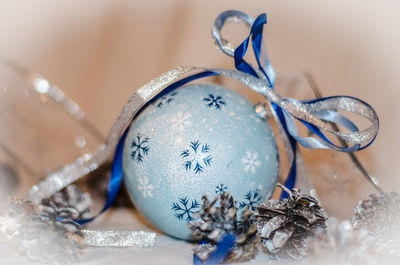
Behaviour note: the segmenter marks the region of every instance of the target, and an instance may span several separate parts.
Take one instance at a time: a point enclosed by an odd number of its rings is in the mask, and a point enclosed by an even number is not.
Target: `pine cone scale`
[[[327,214],[314,197],[300,193],[296,188],[291,191],[287,190],[289,194],[288,198],[281,201],[271,200],[261,204],[257,208],[256,220],[261,238],[262,245],[264,246],[266,252],[272,256],[287,257],[298,259],[306,255],[307,253],[306,241],[321,231],[326,229]]]
[[[203,201],[202,210],[199,214],[201,221],[192,221],[188,225],[194,235],[207,240],[209,244],[202,244],[197,246],[194,251],[200,260],[206,260],[216,248],[224,235],[229,234],[235,236],[235,243],[227,257],[223,261],[227,263],[246,261],[252,259],[258,251],[259,238],[257,226],[254,221],[254,216],[251,210],[247,208],[243,210],[239,219],[237,217],[238,210],[236,204],[232,196],[225,192],[219,197],[217,196],[211,203],[206,196],[203,196]],[[220,206],[214,206],[219,198]]]

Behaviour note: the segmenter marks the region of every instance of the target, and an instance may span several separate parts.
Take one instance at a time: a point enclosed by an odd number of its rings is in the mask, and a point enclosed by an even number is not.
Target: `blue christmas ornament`
[[[191,85],[173,91],[162,96],[146,107],[135,119],[130,127],[124,147],[123,162],[126,186],[135,204],[142,214],[154,225],[169,235],[186,240],[191,239],[191,233],[187,226],[187,222],[194,220],[196,212],[201,211],[201,195],[207,195],[211,198],[226,191],[238,200],[238,207],[243,208],[249,206],[254,209],[256,205],[271,196],[278,180],[279,164],[276,142],[270,126],[257,115],[252,104],[242,96],[230,90],[214,85]]]

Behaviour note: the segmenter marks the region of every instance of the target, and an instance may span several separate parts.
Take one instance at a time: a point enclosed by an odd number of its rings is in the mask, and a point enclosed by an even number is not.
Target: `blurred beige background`
[[[210,30],[215,17],[224,9],[238,9],[254,16],[266,11],[269,21],[265,33],[272,62],[278,72],[291,71],[310,71],[325,96],[345,94],[361,98],[374,106],[380,117],[381,128],[377,141],[366,152],[366,156],[371,157],[368,167],[387,190],[399,189],[398,152],[400,146],[398,137],[400,108],[398,101],[400,96],[398,72],[400,68],[400,18],[398,14],[400,3],[394,0],[376,1],[355,0],[351,1],[341,0],[332,1],[312,0],[297,1],[279,0],[241,1],[224,0],[208,1],[169,0],[125,1],[88,0],[82,1],[58,0],[22,0],[10,1],[0,0],[0,53],[19,62],[33,70],[39,71],[79,103],[86,112],[89,119],[106,135],[111,125],[130,95],[139,87],[160,73],[179,65],[189,65],[233,68],[231,59],[218,52],[211,43]],[[240,31],[238,37],[246,31]]]

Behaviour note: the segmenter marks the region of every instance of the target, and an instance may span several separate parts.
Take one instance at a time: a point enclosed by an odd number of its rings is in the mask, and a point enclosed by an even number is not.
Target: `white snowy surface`
[[[185,241],[175,239],[169,236],[157,232],[157,236],[155,246],[150,248],[99,248],[87,247],[78,255],[79,261],[73,264],[85,265],[122,264],[120,265],[144,264],[148,265],[167,264],[181,265],[186,264],[193,264],[193,249],[194,245]],[[126,208],[120,209],[110,210],[89,225],[88,229],[109,230],[138,230],[155,231],[136,211]],[[7,265],[32,264],[44,264],[39,262],[29,261],[26,256],[22,256],[5,244],[0,245],[0,265]],[[260,252],[256,259],[243,264],[268,264],[271,260],[264,254]]]

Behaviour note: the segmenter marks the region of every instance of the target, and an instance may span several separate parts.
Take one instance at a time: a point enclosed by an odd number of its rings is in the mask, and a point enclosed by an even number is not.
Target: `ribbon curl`
[[[288,98],[282,98],[272,92],[275,82],[275,74],[269,59],[268,53],[262,40],[263,27],[267,22],[266,14],[261,14],[254,20],[245,13],[234,10],[230,10],[222,13],[216,18],[212,32],[212,35],[221,51],[234,58],[236,69],[264,81],[268,86],[270,90],[256,91],[263,94],[271,107],[271,111],[277,123],[282,137],[287,137],[289,143],[286,147],[286,153],[292,152],[292,159],[288,177],[285,184],[290,190],[294,186],[296,179],[296,160],[297,142],[308,149],[330,149],[345,152],[354,152],[365,148],[373,142],[378,132],[379,124],[377,115],[373,108],[366,103],[356,98],[347,96],[337,96],[305,101],[300,101]],[[248,37],[232,52],[232,45],[219,34],[226,22],[237,22],[251,27]],[[344,116],[337,112],[341,110],[361,115],[372,123],[370,127],[360,132],[355,124]],[[254,67],[243,59],[247,51],[250,38],[258,68]],[[297,128],[295,120],[299,121],[318,137],[300,137]],[[322,131],[334,135],[345,142],[345,146],[335,145]],[[342,132],[329,129],[325,121],[340,125],[351,132]],[[284,190],[280,198],[286,198],[288,195]],[[348,142],[352,146],[347,146]]]

